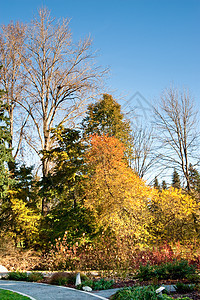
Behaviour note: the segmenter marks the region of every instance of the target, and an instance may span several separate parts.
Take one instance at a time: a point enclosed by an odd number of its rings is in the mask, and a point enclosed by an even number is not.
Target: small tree
[[[155,189],[160,190],[160,187],[157,176],[154,178],[154,188],[157,188]]]
[[[181,183],[179,175],[177,171],[175,170],[177,169],[174,169],[172,177],[172,187],[179,189],[181,188]]]
[[[165,180],[163,180],[162,183],[162,190],[166,190],[167,188],[167,184]]]

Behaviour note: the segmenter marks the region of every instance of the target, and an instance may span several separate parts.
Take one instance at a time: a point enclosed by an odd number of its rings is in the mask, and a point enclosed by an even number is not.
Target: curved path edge
[[[20,281],[0,280],[0,288],[3,289],[18,293],[28,297],[32,300],[38,300],[43,299],[44,295],[43,293],[45,292],[45,299],[52,299],[52,292],[54,292],[56,299],[56,294],[59,294],[58,299],[62,299],[60,297],[63,292],[63,299],[69,300],[73,299],[77,299],[78,300],[83,298],[86,299],[96,299],[107,300],[109,299],[99,295],[97,295],[97,294],[79,290],[73,288],[61,286],[51,285],[43,283],[28,282]],[[42,290],[41,291],[41,295],[38,295],[38,289]],[[49,292],[49,297],[48,298],[48,294]],[[44,287],[43,291],[42,287]],[[49,287],[49,291],[48,290]]]
[[[0,287],[1,290],[6,290],[19,294],[23,296],[25,296],[32,300],[36,300],[36,299],[26,294],[19,292],[15,290],[10,289],[8,288],[9,289],[2,288]]]

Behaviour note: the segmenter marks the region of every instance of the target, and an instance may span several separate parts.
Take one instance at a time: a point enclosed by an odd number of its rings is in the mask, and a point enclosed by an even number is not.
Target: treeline
[[[126,119],[119,104],[107,92],[100,96],[101,80],[106,71],[94,65],[90,39],[86,39],[73,44],[68,20],[57,22],[51,18],[47,9],[41,9],[37,18],[29,24],[12,23],[6,26],[2,26],[0,42],[0,58],[2,66],[0,73],[1,94],[0,117],[0,153],[0,232],[1,238],[13,240],[15,246],[49,250],[50,243],[67,236],[67,243],[71,248],[77,242],[95,246],[104,236],[106,241],[114,243],[120,239],[128,239],[135,245],[142,245],[166,242],[186,241],[199,238],[199,201],[200,185],[198,169],[199,160],[196,115],[193,103],[187,92],[182,93],[172,87],[164,93],[157,106],[153,108],[154,122],[152,128],[148,129],[141,126],[132,127],[130,121]],[[159,174],[162,179],[169,169],[173,170],[172,184],[168,184],[163,180],[161,187],[156,176],[153,186],[148,186],[143,179],[146,174]],[[24,155],[29,162],[30,148],[37,155],[41,164],[41,176],[32,168],[21,162]]]

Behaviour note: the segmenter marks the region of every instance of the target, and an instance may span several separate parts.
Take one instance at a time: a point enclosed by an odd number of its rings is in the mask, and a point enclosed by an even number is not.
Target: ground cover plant
[[[106,280],[103,278],[102,278],[98,280],[87,280],[83,281],[80,285],[77,286],[78,289],[82,289],[82,287],[87,286],[91,287],[94,290],[102,290],[111,289],[113,287],[114,281],[115,280]]]
[[[157,294],[155,291],[155,287],[151,286],[147,286],[143,287],[137,286],[138,287],[125,288],[121,290],[120,290],[109,299],[114,300],[157,300],[170,300],[175,299],[165,294],[161,295]],[[191,300],[191,299],[187,297],[182,297],[184,298],[176,298],[178,299],[187,300]]]
[[[182,279],[186,278],[191,275],[193,275],[196,273],[196,269],[194,265],[190,265],[189,266],[188,261],[184,260],[176,260],[172,262],[163,263],[160,265],[155,265],[153,266],[148,263],[149,264],[144,265],[140,265],[140,267],[138,271],[136,276],[142,281],[149,280],[156,278],[159,280],[164,279]]]
[[[27,297],[19,294],[17,293],[12,292],[7,290],[4,290],[0,289],[0,299],[3,300],[26,300],[31,299]]]

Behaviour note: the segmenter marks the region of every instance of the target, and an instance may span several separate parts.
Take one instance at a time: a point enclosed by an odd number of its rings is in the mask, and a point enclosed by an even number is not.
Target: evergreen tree
[[[84,133],[84,137],[90,136],[90,135],[95,133],[99,135],[107,134],[110,137],[114,136],[120,140],[125,145],[126,149],[126,156],[131,160],[132,152],[132,146],[133,138],[132,138],[130,125],[128,121],[124,119],[124,115],[121,111],[121,106],[114,100],[112,96],[108,94],[104,94],[102,99],[96,103],[89,105],[86,113],[86,117],[83,120],[82,124],[82,128]]]
[[[166,190],[167,188],[167,184],[165,180],[163,180],[162,183],[162,190]]]
[[[200,175],[197,169],[195,169],[192,165],[191,163],[189,166],[189,176],[191,190],[190,193],[198,202],[200,199]]]
[[[174,169],[172,177],[172,187],[179,189],[181,188],[181,183],[179,175],[175,168]]]
[[[10,133],[9,127],[10,125],[6,104],[3,103],[1,99],[0,100],[0,198],[3,199],[7,194],[9,186],[11,182],[8,165],[12,160],[12,155],[11,150],[8,145],[11,138]],[[1,89],[0,94],[1,96],[3,92]]]
[[[157,176],[155,176],[154,181],[154,188],[158,189],[159,190],[160,190],[160,186],[158,181]]]

